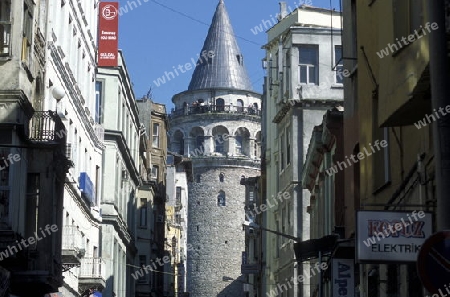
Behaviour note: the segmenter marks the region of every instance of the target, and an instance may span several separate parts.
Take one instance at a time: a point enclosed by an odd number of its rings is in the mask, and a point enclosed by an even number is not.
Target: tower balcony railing
[[[237,114],[253,116],[261,117],[262,111],[255,107],[245,107],[230,105],[208,105],[204,104],[206,105],[189,106],[179,109],[173,109],[170,115],[170,117],[174,118],[182,116],[197,114],[215,113],[232,114]]]

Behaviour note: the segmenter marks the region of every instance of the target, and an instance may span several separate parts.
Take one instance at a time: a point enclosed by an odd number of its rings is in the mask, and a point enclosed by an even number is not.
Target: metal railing
[[[102,258],[96,257],[86,257],[82,259],[82,264],[81,264],[79,277],[82,278],[100,278],[104,279],[104,275],[105,263]]]
[[[190,106],[179,109],[172,110],[170,115],[172,118],[181,116],[194,114],[211,113],[226,113],[250,115],[257,116],[261,116],[262,114],[261,110],[254,107],[243,107],[231,105],[200,105],[196,106]]]
[[[30,122],[29,139],[33,141],[44,142],[48,142],[53,141],[55,142],[62,141],[62,139],[65,135],[65,127],[58,115],[52,111],[35,111]]]
[[[63,234],[62,249],[70,250],[69,249],[79,250],[83,248],[81,232],[78,230],[76,226],[68,225],[67,225],[63,227]]]

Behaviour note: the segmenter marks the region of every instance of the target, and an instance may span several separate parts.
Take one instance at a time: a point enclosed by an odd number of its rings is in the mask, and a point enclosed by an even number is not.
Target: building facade
[[[264,155],[265,175],[264,173],[265,196],[264,201],[269,205],[265,217],[265,228],[293,236],[303,241],[310,239],[310,219],[307,208],[310,203],[310,192],[302,188],[300,183],[304,164],[313,127],[320,124],[327,109],[342,104],[343,96],[342,77],[335,70],[339,68],[342,54],[341,39],[341,18],[339,13],[303,5],[288,15],[285,3],[281,3],[280,21],[268,31],[268,43],[263,47],[267,50],[264,62],[267,73],[264,91],[265,95],[263,122],[264,130],[263,139],[265,144]],[[292,278],[296,279],[301,275],[309,274],[309,267],[307,263],[297,263],[293,249],[294,241],[276,234],[267,234],[265,238],[265,257],[261,275],[264,285],[264,293],[274,292],[286,296],[310,296],[310,286],[302,282],[290,283]],[[289,197],[289,199],[279,199],[279,197]]]
[[[170,278],[165,277],[165,270],[168,269],[166,265],[163,261],[168,242],[166,235],[166,211],[165,207],[166,201],[166,181],[167,139],[168,124],[165,105],[154,102],[147,95],[137,101],[141,123],[149,135],[147,145],[147,155],[149,159],[148,186],[152,186],[153,198],[151,202],[151,208],[148,208],[151,213],[150,217],[152,218],[150,232],[145,238],[150,239],[151,246],[151,250],[140,250],[140,266],[142,267],[144,262],[153,267],[152,271],[148,271],[148,283],[151,293],[158,296],[166,296],[174,292],[169,290],[170,284]]]
[[[167,279],[166,284],[173,284],[170,288],[174,291],[171,296],[182,297],[186,292],[186,262],[188,249],[187,240],[187,222],[188,214],[187,210],[188,194],[188,182],[193,182],[192,171],[192,165],[189,159],[183,157],[177,154],[168,153],[166,184],[167,195],[166,208],[166,237],[169,241],[165,252],[171,257],[170,266],[165,270]]]
[[[44,58],[49,54],[45,44],[49,39],[46,15],[49,7],[46,1],[16,1],[2,0],[0,4],[0,144],[1,175],[0,182],[0,247],[1,251],[0,274],[2,286],[0,290],[1,296],[8,292],[10,296],[26,296],[30,295],[43,296],[47,293],[57,292],[59,287],[63,284],[61,255],[63,223],[63,200],[65,185],[65,176],[72,164],[66,156],[67,128],[55,111],[56,101],[64,97],[65,91],[61,85],[51,85],[50,63]]]
[[[175,95],[172,100],[175,107],[170,116],[170,151],[191,158],[194,175],[193,182],[188,182],[188,209],[187,244],[193,247],[188,250],[187,267],[187,290],[191,296],[199,297],[222,296],[243,296],[243,278],[241,274],[241,255],[244,250],[244,233],[241,225],[244,221],[245,190],[240,184],[241,177],[259,175],[260,167],[260,120],[261,96],[254,92],[246,71],[243,57],[236,42],[224,2],[221,0],[217,7],[196,68],[187,91]]]
[[[303,259],[296,259],[301,260],[311,259],[310,265],[315,268],[319,262],[321,257],[335,257],[337,250],[340,254],[340,249],[335,247],[334,245],[338,239],[344,239],[344,216],[345,212],[344,201],[344,173],[342,170],[335,172],[330,170],[336,160],[345,160],[343,153],[343,107],[328,110],[324,116],[321,124],[314,127],[304,164],[301,181],[303,188],[310,192],[310,202],[306,210],[310,216],[310,238],[322,244],[316,245],[316,255],[308,255]],[[331,268],[322,270],[322,274],[315,273],[309,280],[310,286],[310,291],[313,296],[323,292],[323,296],[333,296],[332,290],[333,284],[330,277],[331,273]],[[324,244],[331,235],[337,235],[335,240],[329,241],[333,244],[329,246]],[[354,255],[354,247],[346,256],[350,258]],[[329,261],[327,266],[331,266]],[[319,258],[319,250],[321,254]]]
[[[135,296],[135,280],[131,274],[134,270],[137,262],[136,233],[136,211],[138,202],[136,196],[138,188],[141,184],[140,165],[140,146],[141,130],[136,102],[127,68],[121,51],[119,51],[118,67],[105,67],[99,68],[96,82],[97,98],[97,105],[100,121],[105,128],[105,149],[103,154],[104,182],[101,191],[102,225],[101,239],[102,247],[101,251],[103,266],[105,270],[106,287],[102,294],[109,296]]]
[[[432,127],[436,121],[449,121],[438,109],[445,107],[433,105],[433,81],[440,85],[448,84],[448,67],[443,67],[444,73],[433,72],[431,65],[434,58],[440,59],[437,48],[448,53],[448,49],[445,45],[448,39],[448,20],[444,21],[444,12],[450,8],[445,1],[398,1],[391,3],[377,1],[367,6],[358,1],[343,1],[345,27],[343,39],[345,51],[344,67],[351,74],[345,82],[344,141],[345,155],[363,153],[376,143],[385,142],[386,146],[364,159],[351,169],[345,170],[346,237],[352,237],[358,230],[355,215],[356,211],[371,210],[399,212],[427,211],[439,219],[439,209],[447,211],[438,198],[438,179],[441,163],[437,161],[440,152],[446,152],[437,145],[432,136],[446,135]],[[388,261],[379,258],[376,264],[354,259],[359,266],[359,288],[361,296],[427,296],[426,292],[422,286],[417,273],[416,261]],[[432,47],[429,41],[433,38],[440,39],[441,46]],[[362,246],[364,238],[356,237],[355,247]],[[438,60],[437,64],[446,65],[447,54],[442,60]]]

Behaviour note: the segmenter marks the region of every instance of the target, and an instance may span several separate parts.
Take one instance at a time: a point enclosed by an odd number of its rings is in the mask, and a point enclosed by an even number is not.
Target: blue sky
[[[154,101],[166,104],[168,113],[173,106],[171,100],[172,96],[187,89],[192,75],[193,69],[177,76],[163,84],[157,82],[158,78],[163,77],[166,72],[171,71],[180,64],[192,63],[192,59],[196,60],[201,49],[214,13],[219,0],[190,0],[186,1],[166,0],[120,0],[118,6],[122,7],[119,23],[119,46],[123,51],[134,88],[135,95],[139,98],[146,94],[151,86]],[[262,21],[266,20],[266,27],[274,19],[279,11],[279,0],[246,0],[242,2],[235,0],[224,0],[228,12],[241,50],[244,57],[246,67],[255,91],[262,92],[262,87],[264,72],[261,66],[261,61],[264,56],[264,51],[260,48],[268,41]],[[330,8],[330,0],[286,0],[288,6],[292,8],[306,2],[318,7]],[[331,0],[333,7],[339,10],[339,0]],[[262,33],[254,31],[257,26],[263,29]]]

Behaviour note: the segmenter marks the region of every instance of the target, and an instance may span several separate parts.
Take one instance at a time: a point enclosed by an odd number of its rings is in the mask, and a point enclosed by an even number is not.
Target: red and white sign
[[[99,6],[99,29],[98,34],[99,38],[98,43],[98,67],[118,67],[118,22],[119,16],[118,12],[119,6],[117,2],[101,2]]]
[[[432,234],[432,215],[423,211],[414,211],[409,212],[403,211],[357,211],[356,261],[358,262],[379,262],[383,263],[392,262],[415,262],[419,251],[426,238]]]

